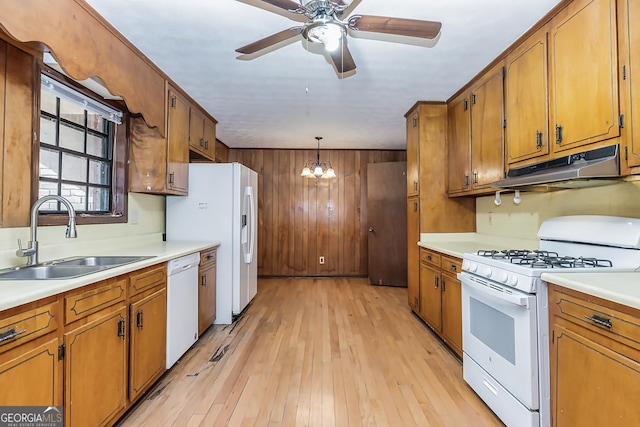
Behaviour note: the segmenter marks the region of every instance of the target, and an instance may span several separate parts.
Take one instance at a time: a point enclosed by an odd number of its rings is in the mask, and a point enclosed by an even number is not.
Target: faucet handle
[[[16,250],[16,256],[21,257],[29,257],[33,255],[35,253],[36,249],[32,246],[25,248],[22,247],[21,239],[19,238],[17,239],[18,245],[18,250]],[[33,244],[32,242],[31,245]]]

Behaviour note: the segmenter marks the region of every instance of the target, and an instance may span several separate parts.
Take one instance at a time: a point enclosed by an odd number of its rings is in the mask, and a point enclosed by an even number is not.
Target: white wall
[[[101,240],[119,238],[135,238],[135,236],[148,236],[154,234],[159,235],[165,231],[165,197],[133,193],[128,194],[129,223],[101,225],[78,225],[77,230],[78,237],[74,239],[65,239],[65,226],[46,226],[38,227],[37,236],[40,245],[41,255],[47,252],[47,246],[65,246],[61,252],[68,253],[87,245],[99,245]],[[17,258],[14,253],[17,248],[17,239],[21,238],[24,247],[30,239],[30,228],[25,226],[20,228],[0,228],[0,268],[4,267],[24,264],[24,259]],[[44,255],[41,259],[47,259]]]
[[[521,193],[522,201],[520,205],[514,205],[513,200],[513,193],[502,194],[502,203],[499,207],[494,204],[495,196],[487,196],[476,198],[476,227],[478,233],[533,239],[537,239],[537,231],[542,221],[548,218],[558,216],[582,214],[609,215],[640,218],[640,181],[634,182],[622,182],[611,185],[588,188],[562,190],[544,193],[526,192]]]

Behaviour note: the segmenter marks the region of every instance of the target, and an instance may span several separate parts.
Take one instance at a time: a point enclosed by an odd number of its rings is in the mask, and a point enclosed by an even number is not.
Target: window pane
[[[104,162],[94,161],[96,160],[89,160],[89,183],[98,184],[108,185],[110,182],[109,164]]]
[[[57,119],[49,118],[45,116],[41,116],[40,121],[40,142],[52,145],[56,145],[56,125]]]
[[[108,148],[108,143],[107,138],[101,135],[100,136],[89,133],[87,135],[87,154],[103,158],[107,158]]]
[[[49,113],[54,116],[57,114],[56,109],[57,103],[57,99],[56,95],[51,92],[47,90],[43,90],[41,93],[41,110]]]
[[[105,188],[89,187],[88,196],[88,211],[101,212],[107,212],[109,209],[109,190]]]
[[[87,197],[86,196],[86,192],[87,190],[85,186],[66,184],[62,184],[61,192],[61,196],[67,198],[76,211],[85,211],[86,207],[85,206]],[[66,210],[63,205],[61,210]]]
[[[105,128],[106,122],[102,115],[95,113],[87,111],[87,128],[95,130],[106,134],[106,130]]]
[[[87,180],[87,159],[82,157],[72,155],[64,153],[62,155],[62,180],[68,180],[86,182]]]
[[[81,153],[85,152],[84,151],[84,131],[74,128],[69,127],[63,123],[60,123],[60,131],[59,146]]]
[[[57,195],[58,193],[57,184],[51,182],[41,181],[39,185],[39,198],[48,195]],[[41,211],[58,211],[58,203],[54,200],[50,201],[44,203],[39,209]]]
[[[74,103],[61,98],[60,101],[60,117],[67,120],[80,125],[84,127],[85,119],[85,112],[84,108]]]
[[[59,178],[59,155],[57,151],[49,150],[44,148],[40,148],[40,161],[39,176],[42,178],[50,178],[55,179]]]

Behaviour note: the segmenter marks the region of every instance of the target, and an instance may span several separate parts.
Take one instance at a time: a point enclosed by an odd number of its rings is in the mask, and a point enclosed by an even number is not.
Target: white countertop
[[[175,241],[165,242],[160,240],[146,239],[139,240],[127,239],[129,240],[102,242],[91,250],[86,250],[72,255],[66,254],[60,257],[68,258],[72,256],[108,256],[112,255],[123,256],[153,256],[150,258],[113,268],[103,270],[75,278],[62,280],[57,279],[41,280],[0,280],[0,310],[4,310],[81,287],[90,284],[189,254],[213,247],[219,246],[220,242],[204,241]],[[41,259],[42,263],[55,258]]]
[[[640,309],[640,271],[635,272],[591,273],[543,273],[541,277],[544,281],[558,285],[581,292],[638,309]]]
[[[475,253],[480,250],[526,249],[537,249],[539,245],[537,240],[520,239],[501,236],[483,234],[479,233],[422,233],[418,245],[422,247],[444,253],[458,258],[462,258],[464,253]]]

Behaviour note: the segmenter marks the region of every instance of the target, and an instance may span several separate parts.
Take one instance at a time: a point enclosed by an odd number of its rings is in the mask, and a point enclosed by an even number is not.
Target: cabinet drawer
[[[420,259],[421,263],[429,264],[438,268],[440,268],[441,262],[441,256],[439,253],[422,248],[420,248]]]
[[[56,300],[55,302],[22,312],[13,316],[0,320],[0,353],[56,330],[59,324],[59,304]]]
[[[124,301],[126,296],[126,290],[127,280],[125,276],[120,278],[110,279],[95,286],[91,286],[89,290],[74,294],[65,297],[65,324],[67,324],[108,307],[118,302]]]
[[[446,274],[454,275],[454,276],[458,273],[462,271],[462,260],[458,258],[447,256],[442,256],[441,263],[442,272]]]
[[[167,277],[166,264],[159,264],[134,272],[130,274],[129,291],[130,296],[132,296],[159,285],[166,283]]]
[[[216,254],[217,248],[210,249],[204,250],[200,252],[200,269],[205,270],[216,266]]]
[[[553,311],[558,316],[579,324],[599,333],[615,340],[634,347],[640,349],[640,318],[628,314],[621,311],[600,305],[591,301],[587,301],[564,293],[555,293],[556,297],[554,303]]]

